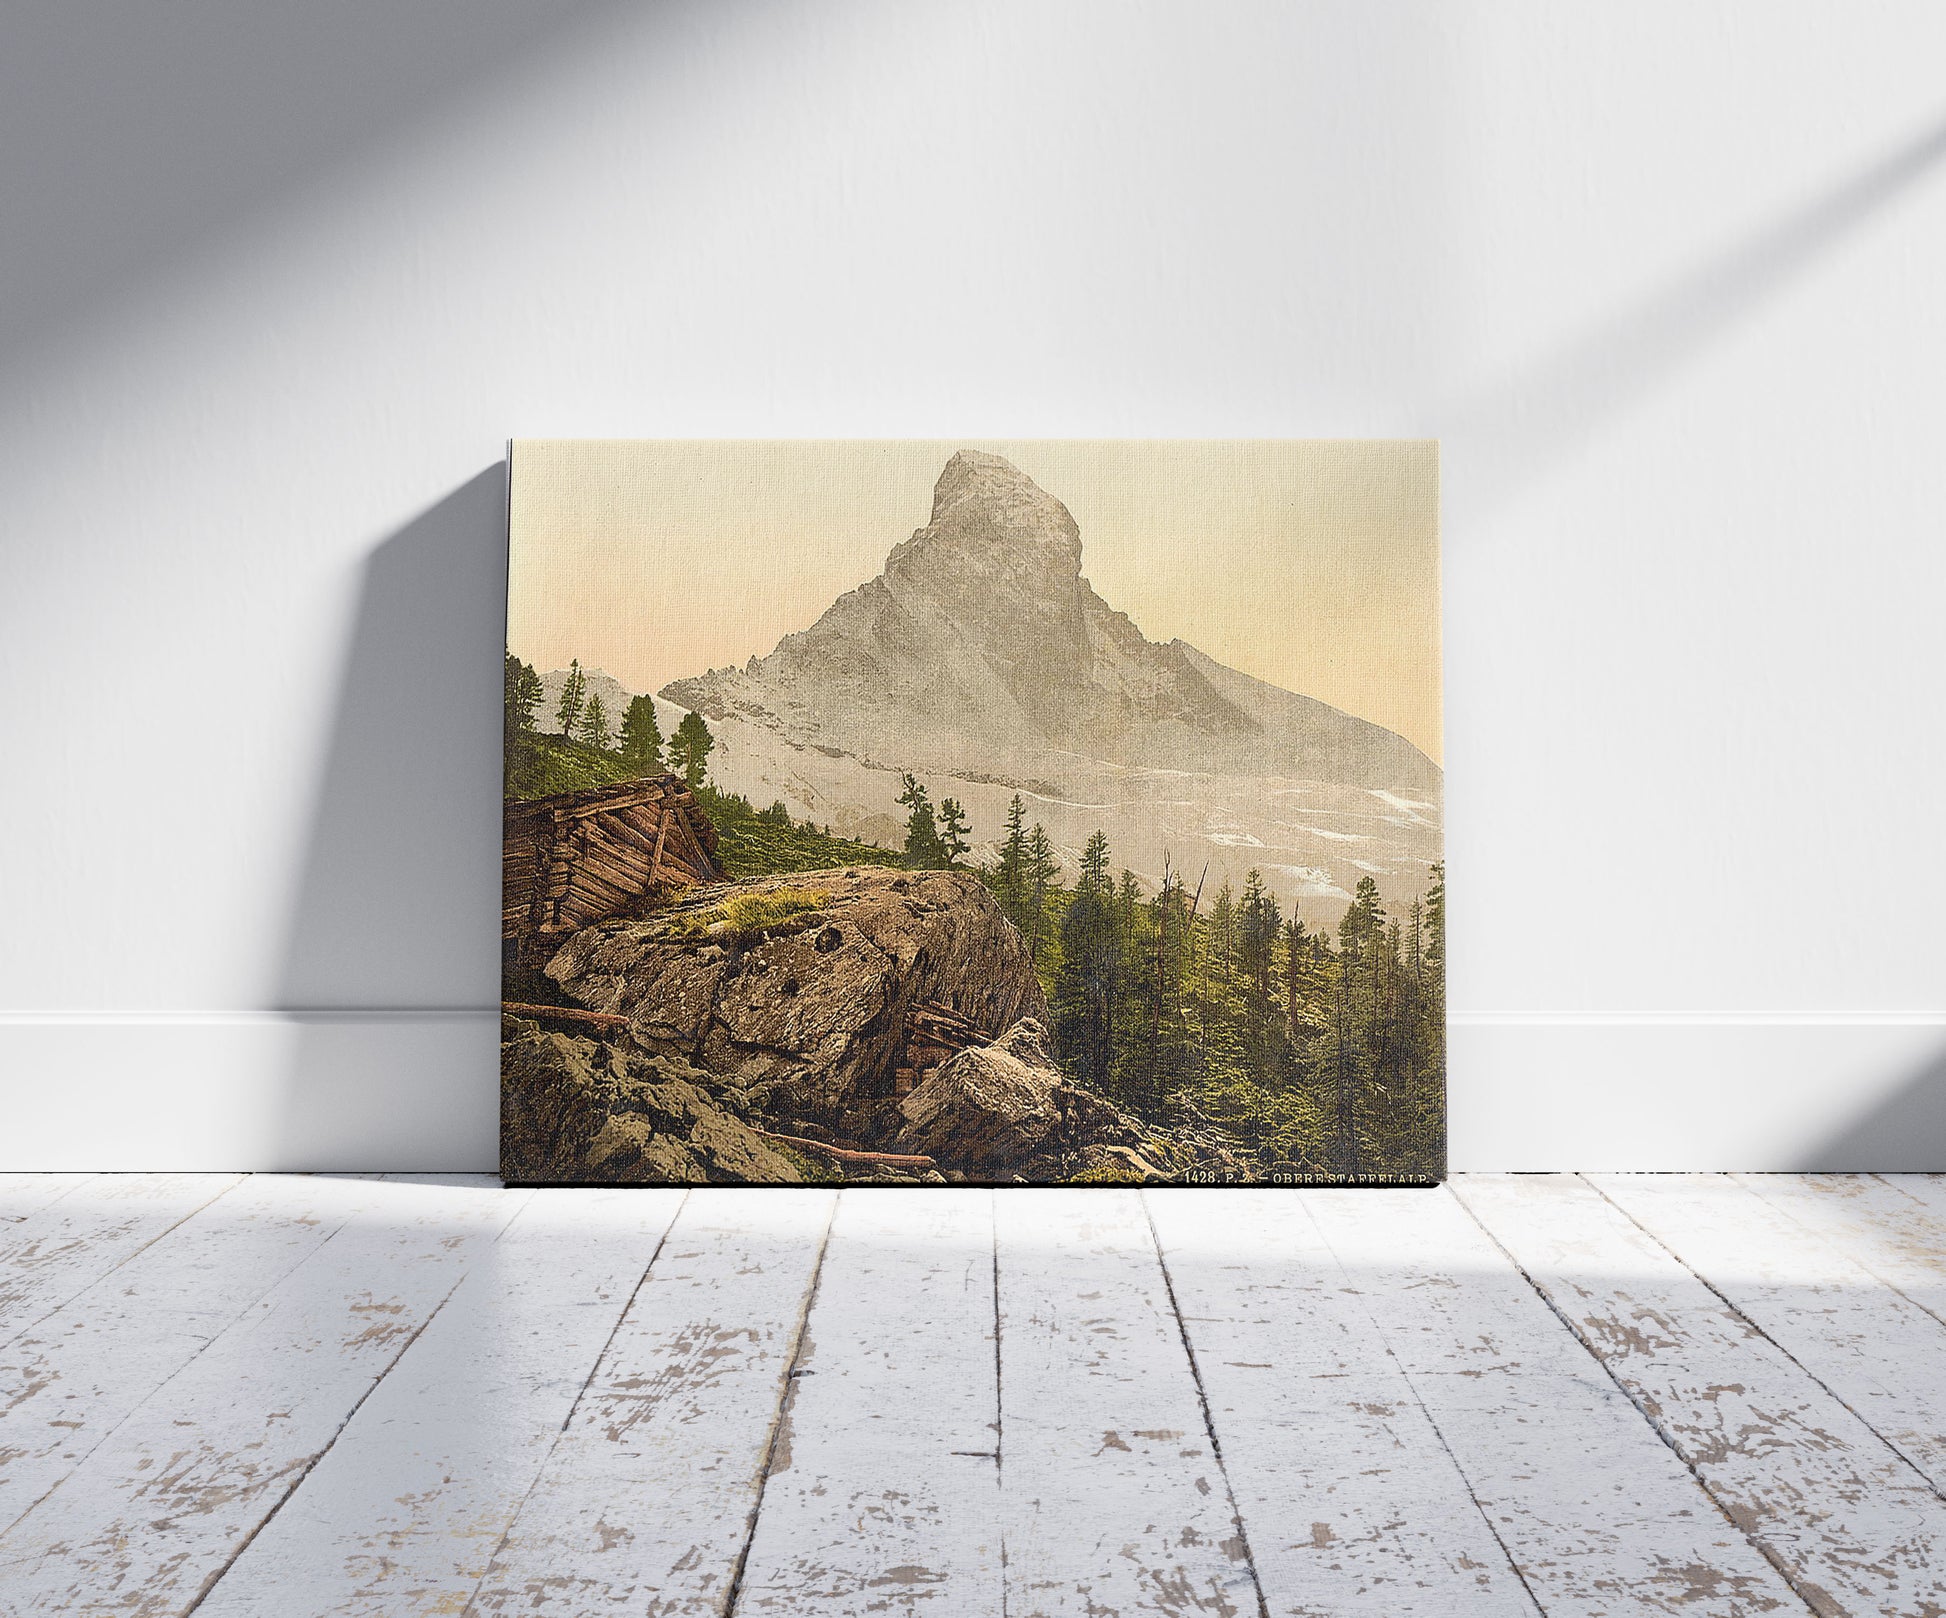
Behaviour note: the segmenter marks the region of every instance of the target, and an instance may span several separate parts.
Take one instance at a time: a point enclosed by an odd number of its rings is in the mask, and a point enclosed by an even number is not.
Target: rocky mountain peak
[[[979,502],[991,511],[1034,512],[1073,529],[1073,520],[1059,500],[1043,491],[1029,476],[1000,455],[979,451],[955,451],[936,480],[931,521],[937,525],[950,509],[967,501]]]
[[[1081,541],[1077,524],[1065,506],[1004,457],[980,451],[961,450],[949,459],[936,482],[930,523],[893,549],[886,567],[890,577],[915,570],[968,569],[981,576],[996,572],[1047,583],[1058,579],[1071,584],[1080,575]]]

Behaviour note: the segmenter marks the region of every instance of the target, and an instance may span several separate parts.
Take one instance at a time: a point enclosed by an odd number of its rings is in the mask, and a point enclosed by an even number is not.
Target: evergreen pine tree
[[[1340,925],[1340,951],[1355,955],[1363,961],[1369,958],[1368,946],[1380,935],[1386,918],[1374,879],[1366,875],[1358,881],[1353,901]]]
[[[655,775],[663,770],[662,750],[664,743],[652,698],[645,694],[632,697],[622,717],[619,742],[622,761],[639,775]]]
[[[1222,884],[1213,903],[1209,919],[1210,943],[1209,960],[1205,968],[1214,967],[1217,987],[1228,989],[1234,955],[1236,911],[1235,895],[1231,883],[1226,879]],[[1211,992],[1206,980],[1206,994]]]
[[[1079,880],[1061,923],[1062,948],[1054,995],[1058,1046],[1083,1084],[1102,1092],[1110,1087],[1114,1054],[1115,1012],[1120,995],[1124,962],[1119,911],[1108,867],[1109,843],[1099,828],[1084,847]]]
[[[949,868],[958,865],[971,847],[968,837],[971,827],[962,807],[956,799],[946,798],[939,804],[937,824],[944,862]]]
[[[1183,1014],[1184,981],[1188,971],[1193,929],[1191,906],[1181,881],[1166,856],[1161,885],[1147,906],[1140,933],[1141,957],[1129,956],[1128,975],[1131,1008],[1122,1025],[1123,1053],[1119,1083],[1120,1097],[1135,1111],[1149,1117],[1163,1117],[1199,1071],[1199,1053],[1190,1024]]]
[[[1307,998],[1312,960],[1310,940],[1300,917],[1294,914],[1284,926],[1285,966],[1285,1008],[1287,1023],[1287,1037],[1295,1044],[1304,1044],[1308,1031],[1305,1016],[1304,1002]]]
[[[1424,911],[1424,987],[1420,1002],[1421,1056],[1422,1070],[1443,1082],[1446,1066],[1446,903],[1444,862],[1431,866],[1432,884],[1426,896]],[[1428,1173],[1436,1171],[1441,1133],[1437,1088],[1421,1085],[1419,1107],[1425,1160],[1421,1168]]]
[[[581,713],[586,695],[585,677],[577,660],[572,660],[557,708],[556,717],[563,738],[570,737]]]
[[[707,760],[716,745],[706,723],[699,713],[691,711],[685,713],[668,745],[669,758],[673,767],[681,773],[690,789],[695,790],[704,785],[707,774]]]
[[[1029,924],[1023,930],[1027,933],[1031,960],[1038,962],[1049,922],[1048,907],[1049,895],[1057,887],[1060,865],[1052,843],[1042,824],[1035,822],[1027,840],[1023,873],[1025,892],[1022,900]]]
[[[1285,1045],[1279,1029],[1273,979],[1275,953],[1282,922],[1280,907],[1266,888],[1259,870],[1249,870],[1237,909],[1237,958],[1245,1002],[1243,1032],[1244,1054],[1252,1081],[1262,1086],[1280,1079]]]
[[[1444,863],[1439,861],[1430,867],[1432,882],[1425,899],[1425,964],[1430,987],[1443,1003],[1446,959],[1446,892]]]
[[[1265,887],[1261,873],[1253,868],[1247,874],[1244,889],[1237,908],[1237,950],[1239,967],[1250,989],[1259,997],[1267,1000],[1270,994],[1272,957],[1282,919],[1279,905]]]
[[[576,728],[576,739],[586,746],[605,751],[611,746],[612,738],[609,731],[607,711],[601,697],[597,694],[590,697],[585,710]]]
[[[1141,919],[1141,888],[1139,880],[1131,870],[1123,867],[1120,876],[1117,898],[1118,914],[1123,933],[1125,950],[1132,953],[1135,947]]]
[[[531,734],[534,728],[534,710],[543,695],[541,682],[532,667],[509,652],[505,658],[505,705],[506,735],[510,741],[516,737]]]
[[[529,789],[535,751],[534,741],[535,710],[544,693],[541,681],[530,665],[509,653],[505,656],[503,791],[508,798],[520,796]]]
[[[903,789],[897,801],[909,809],[904,851],[917,867],[928,869],[942,868],[948,861],[927,789],[913,774],[907,772],[903,777]]]
[[[1354,1177],[1367,1167],[1375,1124],[1382,1135],[1385,1096],[1377,1091],[1392,1053],[1387,1012],[1390,979],[1396,975],[1396,928],[1388,932],[1387,919],[1373,878],[1362,877],[1338,930],[1331,1029],[1325,1051],[1330,1064],[1335,1122],[1334,1168],[1341,1174]],[[1381,1161],[1376,1167],[1399,1167]]]
[[[1025,930],[1027,882],[1027,837],[1024,806],[1021,796],[1016,792],[1010,804],[994,880],[997,894],[1003,910],[1015,924]]]
[[[1362,1073],[1355,1028],[1351,984],[1357,962],[1340,952],[1330,1047],[1333,1071],[1336,1130],[1336,1168],[1346,1178],[1356,1178],[1362,1170],[1358,1116]]]

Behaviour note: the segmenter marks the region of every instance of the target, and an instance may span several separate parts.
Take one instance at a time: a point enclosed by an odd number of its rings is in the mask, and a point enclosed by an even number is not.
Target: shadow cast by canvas
[[[366,564],[324,765],[290,911],[275,1000],[292,1022],[294,1044],[282,1114],[281,1160],[292,1167],[484,1168],[490,1164],[495,1087],[490,1007],[498,1001],[497,851],[500,835],[500,664],[504,640],[506,467],[503,461],[479,472],[378,546]],[[370,1121],[398,1110],[398,1135],[451,1141],[438,1163],[375,1161]]]

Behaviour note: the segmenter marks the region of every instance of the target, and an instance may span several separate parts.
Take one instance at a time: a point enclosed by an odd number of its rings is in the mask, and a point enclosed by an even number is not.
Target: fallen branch
[[[838,1147],[815,1139],[755,1129],[754,1132],[766,1138],[820,1151],[844,1161],[923,1169],[936,1168],[935,1160],[928,1156],[865,1151]]]
[[[502,1001],[502,1013],[539,1019],[555,1019],[585,1023],[597,1027],[625,1031],[630,1025],[630,1019],[626,1015],[593,1012],[570,1008]]]

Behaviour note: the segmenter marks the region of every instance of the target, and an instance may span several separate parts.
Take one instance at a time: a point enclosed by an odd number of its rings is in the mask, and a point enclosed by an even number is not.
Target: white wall
[[[1946,1166],[1946,857],[1940,827],[1946,283],[1946,14],[1930,3],[1155,3],[509,0],[266,8],[252,0],[38,0],[13,8],[1,72],[0,659],[7,789],[0,832],[0,1157],[6,1166],[488,1166],[492,1161],[501,443],[508,435],[1435,435],[1445,439],[1456,1167]]]

